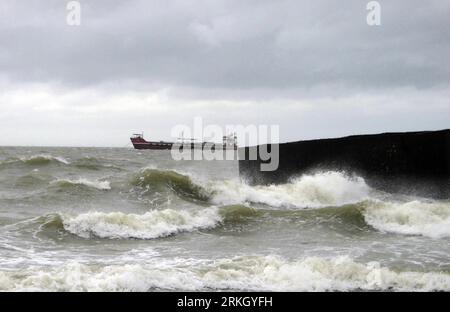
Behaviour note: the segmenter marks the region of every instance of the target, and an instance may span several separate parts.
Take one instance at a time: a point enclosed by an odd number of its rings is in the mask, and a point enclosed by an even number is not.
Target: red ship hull
[[[173,144],[172,142],[166,142],[160,141],[162,142],[147,141],[142,137],[141,136],[131,137],[131,141],[135,149],[139,149],[164,150],[168,150],[172,148]]]

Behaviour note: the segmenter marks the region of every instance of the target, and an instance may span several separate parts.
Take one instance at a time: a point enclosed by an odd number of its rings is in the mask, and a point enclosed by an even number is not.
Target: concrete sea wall
[[[450,198],[450,129],[438,131],[411,132],[399,133],[387,133],[371,135],[359,135],[340,138],[312,140],[277,144],[279,149],[279,165],[276,171],[260,171],[260,165],[263,161],[258,156],[256,160],[243,159],[244,152],[248,159],[250,149],[260,149],[261,146],[248,147],[240,149],[239,171],[242,178],[250,184],[274,184],[285,183],[294,177],[319,171],[337,170],[362,176],[370,186],[387,192],[414,194],[421,196],[437,198]],[[269,150],[273,147],[268,145]]]

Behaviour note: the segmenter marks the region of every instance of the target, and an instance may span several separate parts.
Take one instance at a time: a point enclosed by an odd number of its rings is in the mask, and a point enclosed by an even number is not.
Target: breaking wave
[[[228,205],[227,209],[221,208],[222,215],[231,220],[240,220],[261,215],[263,211],[247,207],[253,204],[261,204],[268,207],[265,213],[276,214],[273,208],[284,208],[289,210],[280,213],[287,216],[296,214],[291,209],[315,208],[316,211],[301,216],[305,218],[330,215],[336,216],[350,223],[355,223],[362,227],[366,223],[378,231],[412,235],[421,235],[434,238],[450,237],[450,203],[434,201],[428,202],[413,200],[402,202],[393,202],[383,201],[373,198],[371,190],[362,178],[347,175],[340,172],[326,172],[302,176],[286,184],[263,186],[250,186],[238,180],[215,181],[206,183],[202,183],[188,176],[177,172],[152,169],[146,169],[134,180],[134,184],[150,189],[158,189],[165,187],[182,196],[210,202],[216,205]]]
[[[203,228],[212,228],[221,223],[244,222],[261,218],[269,222],[272,217],[292,218],[315,222],[319,220],[325,224],[331,224],[338,220],[343,226],[353,225],[356,230],[374,230],[405,235],[418,235],[434,238],[450,238],[450,202],[403,199],[398,202],[377,199],[373,197],[370,189],[361,178],[348,176],[338,172],[328,172],[305,176],[284,185],[252,186],[233,180],[221,181],[199,182],[187,175],[172,171],[145,169],[132,180],[132,184],[148,193],[170,191],[185,199],[199,201],[205,206],[216,205],[222,208],[211,207],[198,210],[179,210],[173,209],[153,210],[144,214],[129,214],[118,212],[92,212],[75,216],[63,216],[63,226],[65,230],[81,237],[124,238],[150,239]],[[100,190],[111,190],[110,181],[92,181],[85,179],[72,180],[60,179],[51,183],[59,189],[70,189],[76,187],[82,187]]]
[[[300,218],[316,222],[317,218],[333,220],[340,219],[348,225],[355,224],[360,228],[366,225],[363,218],[361,205],[352,205],[336,208],[327,208],[311,210],[272,210],[258,209],[242,205],[228,205],[228,206],[204,208],[199,210],[176,210],[172,209],[152,210],[143,214],[128,214],[120,212],[89,212],[77,215],[71,215],[59,213],[49,214],[34,218],[21,221],[8,226],[20,231],[25,230],[35,232],[37,227],[39,232],[44,232],[53,237],[57,232],[64,231],[82,238],[86,238],[137,239],[148,239],[161,238],[183,232],[188,232],[203,229],[212,229],[225,224],[232,225],[257,220],[262,217],[271,217]]]
[[[91,236],[105,238],[126,238],[149,239],[168,236],[180,232],[190,231],[198,229],[213,228],[222,223],[237,223],[257,219],[264,215],[271,217],[300,218],[306,221],[317,222],[317,220],[335,222],[339,219],[346,226],[354,225],[361,229],[366,229],[368,225],[379,231],[410,235],[420,235],[435,238],[443,238],[450,237],[450,205],[442,203],[424,203],[417,201],[405,203],[387,203],[374,200],[368,200],[360,203],[341,206],[308,210],[270,210],[258,209],[243,205],[229,205],[218,208],[212,207],[197,211],[167,209],[163,210],[154,210],[141,215],[137,214],[126,214],[118,212],[105,213],[99,212],[92,212],[72,217],[63,216],[63,225],[65,230],[73,234],[86,238]]]
[[[170,190],[181,197],[193,200],[207,201],[210,196],[206,189],[192,181],[191,177],[171,170],[162,170],[145,168],[132,181],[132,185],[140,187],[149,192],[156,192]]]
[[[339,220],[346,227],[353,225],[362,230],[367,230],[369,226],[378,231],[394,233],[406,235],[419,235],[434,238],[445,238],[450,237],[450,203],[440,202],[423,202],[416,200],[403,203],[385,202],[374,199],[370,199],[357,203],[334,207],[326,207],[318,209],[306,210],[266,210],[256,209],[241,205],[234,205],[222,207],[221,210],[225,222],[237,222],[260,217],[265,214],[271,217],[300,218],[305,221],[317,222],[317,221],[334,223]]]
[[[274,207],[299,208],[318,208],[328,206],[335,206],[359,202],[368,198],[370,189],[362,178],[358,177],[350,177],[340,172],[325,172],[300,177],[286,184],[263,186],[250,186],[239,181],[232,180],[214,183],[212,186],[213,194],[212,201],[216,204],[251,203],[256,203],[263,204]]]
[[[395,203],[376,201],[372,201],[370,205],[364,211],[364,218],[368,224],[381,231],[410,235],[421,235],[433,238],[439,238],[450,237],[450,203],[442,202],[423,202],[416,200],[404,203]]]
[[[85,238],[135,239],[150,239],[166,237],[182,232],[188,232],[203,229],[210,229],[224,223],[238,223],[261,215],[263,212],[252,208],[240,205],[232,205],[218,208],[212,207],[199,210],[177,210],[171,209],[157,210],[153,210],[143,214],[128,214],[120,212],[89,212],[77,215],[71,215],[59,213],[49,214],[34,218],[21,221],[15,224],[9,226],[21,231],[26,229],[31,230],[38,228],[38,232],[45,232],[52,236],[59,231],[65,231],[80,237]]]
[[[242,290],[265,291],[341,291],[364,290],[427,291],[450,291],[450,273],[440,272],[394,271],[375,262],[359,263],[347,257],[330,258],[310,257],[291,261],[275,256],[243,256],[229,259],[191,261],[183,259],[165,260],[160,259],[142,264],[110,265],[106,266],[96,265],[88,265],[74,262],[54,268],[30,268],[17,272],[6,271],[0,272],[0,290],[27,291],[140,291],[163,290],[186,290],[190,291],[207,290]]]
[[[285,184],[264,186],[251,186],[237,179],[233,180],[203,182],[189,175],[170,170],[144,169],[133,179],[132,185],[142,187],[145,191],[154,192],[169,189],[181,197],[191,199],[210,202],[217,205],[226,205],[256,203],[281,208],[317,208],[329,206],[335,206],[359,202],[368,198],[370,189],[361,177],[352,177],[340,172],[328,172],[306,175]]]
[[[61,188],[69,188],[77,186],[82,186],[96,189],[101,190],[109,190],[111,189],[110,182],[108,181],[93,181],[83,178],[82,178],[75,180],[65,179],[61,179],[55,180],[50,184],[55,185]]]
[[[194,212],[190,211],[169,209],[161,210],[153,210],[143,214],[127,214],[120,212],[90,212],[74,216],[61,215],[62,226],[66,231],[83,238],[97,237],[101,238],[122,239],[126,238],[145,239],[151,239],[170,236],[182,232],[211,228],[216,226],[222,219],[216,207]]]

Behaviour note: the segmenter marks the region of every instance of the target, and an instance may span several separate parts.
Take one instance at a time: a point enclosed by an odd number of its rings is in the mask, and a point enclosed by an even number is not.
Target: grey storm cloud
[[[381,26],[369,26],[366,21],[368,0],[312,0],[81,0],[81,26],[70,26],[66,24],[68,0],[1,0],[0,8],[0,145],[124,146],[129,141],[129,133],[143,131],[154,139],[171,139],[171,129],[177,124],[189,124],[197,115],[214,125],[280,125],[280,141],[391,131],[430,130],[449,127],[450,100],[450,2],[439,0],[381,0]]]
[[[366,23],[366,1],[237,1],[233,0],[201,1],[184,0],[180,1],[143,1],[81,0],[81,26],[75,27],[66,25],[66,1],[56,0],[5,0],[0,6],[0,76],[12,82],[54,82],[69,86],[81,87],[121,81],[136,81],[136,85],[151,86],[168,85],[202,90],[213,88],[227,92],[252,89],[283,91],[289,89],[305,90],[325,86],[355,90],[404,87],[425,88],[448,84],[450,80],[450,3],[446,1],[421,1],[417,0],[381,1],[381,25],[369,27]]]

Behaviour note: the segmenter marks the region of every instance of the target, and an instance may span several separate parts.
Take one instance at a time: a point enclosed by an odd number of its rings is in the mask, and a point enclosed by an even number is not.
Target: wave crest
[[[111,189],[110,182],[108,181],[92,181],[84,178],[80,178],[76,180],[64,179],[59,179],[52,182],[53,185],[56,185],[61,188],[71,188],[75,186],[82,186],[90,188],[92,188],[100,190],[109,190]]]
[[[222,220],[216,208],[210,208],[194,212],[182,210],[164,209],[166,210],[155,210],[142,214],[127,214],[120,212],[113,212],[109,213],[99,212],[91,212],[78,215],[74,217],[66,216],[62,216],[64,229],[71,233],[84,238],[96,237],[103,238],[119,239],[124,238],[151,239],[169,236],[181,232],[190,231],[215,227]]]
[[[46,155],[36,155],[28,157],[14,158],[7,159],[0,162],[0,167],[7,167],[20,165],[35,166],[44,166],[52,164],[61,165],[68,165],[71,163],[64,158],[50,155]]]
[[[263,204],[275,207],[300,208],[318,208],[328,206],[335,206],[359,202],[365,200],[369,195],[370,189],[362,178],[358,177],[350,177],[340,172],[325,172],[312,175],[302,176],[287,184],[263,186],[250,186],[239,181],[228,181],[216,183],[212,186],[214,193],[212,200],[214,203],[223,204],[246,203],[246,202]]]
[[[363,212],[365,220],[371,226],[381,231],[410,235],[421,235],[433,238],[439,238],[450,237],[450,203],[440,202],[423,202],[415,200],[407,203],[393,203],[377,201],[372,201],[370,205]]]
[[[48,155],[36,155],[28,158],[22,158],[21,161],[26,164],[29,165],[45,165],[53,163],[67,165],[71,163],[63,157],[59,157]]]
[[[210,198],[210,194],[201,186],[193,182],[191,178],[188,175],[184,175],[172,170],[147,169],[142,170],[133,180],[131,184],[141,187],[150,192],[155,191],[171,190],[176,194],[184,198],[195,200],[206,201]]]

